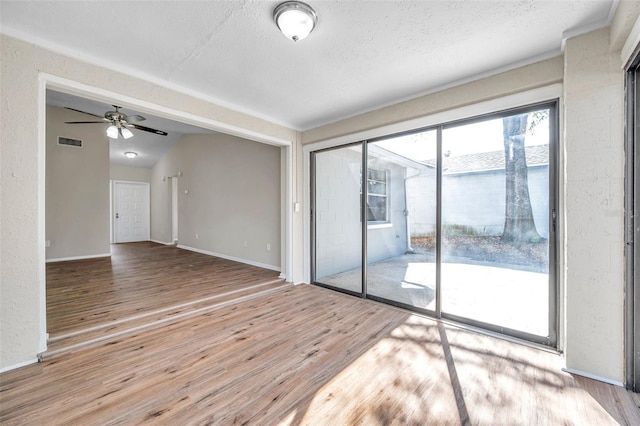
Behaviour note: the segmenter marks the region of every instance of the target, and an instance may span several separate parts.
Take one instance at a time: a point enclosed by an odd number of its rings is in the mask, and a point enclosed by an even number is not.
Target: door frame
[[[635,250],[635,242],[640,240],[640,227],[636,226],[639,221],[635,218],[640,210],[640,148],[640,135],[637,131],[640,117],[640,51],[637,51],[625,71],[625,113],[626,117],[625,136],[625,186],[624,190],[625,222],[625,302],[624,314],[625,368],[625,387],[635,392],[640,392],[640,250]]]
[[[305,199],[307,210],[305,216],[305,277],[309,283],[315,284],[313,274],[314,263],[312,250],[314,225],[311,219],[313,200],[312,193],[314,186],[312,171],[313,153],[354,143],[368,143],[377,140],[432,129],[445,128],[462,123],[468,123],[502,115],[507,112],[515,112],[534,108],[538,106],[550,108],[549,196],[549,335],[544,337],[470,319],[442,313],[440,307],[436,308],[435,318],[447,320],[489,333],[494,333],[545,347],[549,347],[562,352],[564,331],[564,310],[561,303],[564,292],[563,257],[564,247],[563,243],[564,231],[561,210],[563,203],[560,190],[562,183],[561,156],[561,95],[562,85],[556,84],[550,86],[445,112],[395,125],[388,126],[307,145],[303,148],[305,165],[305,187],[309,189]],[[430,313],[411,307],[399,306],[420,313],[430,315]],[[361,296],[366,298],[366,280],[361,284],[364,290]],[[438,143],[439,156],[441,154],[441,139]],[[397,302],[388,304],[398,306]],[[365,261],[362,268],[366,268]]]
[[[172,244],[177,244],[179,237],[179,228],[178,215],[179,211],[178,204],[178,196],[179,198],[178,189],[179,177],[175,176],[170,176],[171,182],[171,230],[172,234],[171,241]]]
[[[150,214],[151,207],[150,202],[150,196],[151,188],[149,182],[142,182],[118,180],[111,180],[111,185],[112,199],[110,215],[112,234],[112,243],[120,243],[117,239],[117,222],[116,217],[117,195],[116,186],[119,184],[126,184],[141,185],[147,188],[145,201],[146,205],[146,212],[145,219],[147,232],[145,236],[145,240],[140,241],[146,241],[150,240],[151,231]]]

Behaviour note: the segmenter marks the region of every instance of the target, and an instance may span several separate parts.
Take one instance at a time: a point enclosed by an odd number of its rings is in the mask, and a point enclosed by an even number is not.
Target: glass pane
[[[360,218],[362,149],[360,145],[320,152],[315,154],[315,271],[315,281],[326,285],[353,292],[362,293],[361,267],[362,263],[362,224]]]
[[[436,192],[436,170],[437,142],[436,131],[427,131],[368,144],[368,165],[370,172],[377,170],[385,173],[374,172],[376,176],[386,181],[386,197],[369,196],[368,210],[375,212],[374,217],[379,218],[383,209],[387,211],[386,224],[369,223],[367,234],[367,293],[372,296],[423,309],[435,310],[436,275],[435,270]]]
[[[386,182],[379,182],[370,180],[369,183],[369,194],[372,195],[386,195],[387,188],[386,186]]]
[[[442,312],[540,336],[548,336],[549,330],[549,110],[546,109],[444,129],[443,134],[442,217],[442,265],[441,274]]]
[[[370,195],[368,198],[368,206],[367,204],[368,212],[368,221],[379,222],[387,222],[387,198],[382,196]]]

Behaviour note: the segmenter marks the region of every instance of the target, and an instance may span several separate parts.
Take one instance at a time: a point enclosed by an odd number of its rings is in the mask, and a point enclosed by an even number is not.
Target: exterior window
[[[368,186],[367,209],[367,218],[368,222],[377,223],[382,223],[389,222],[388,204],[389,196],[389,172],[385,170],[368,169],[367,182]]]

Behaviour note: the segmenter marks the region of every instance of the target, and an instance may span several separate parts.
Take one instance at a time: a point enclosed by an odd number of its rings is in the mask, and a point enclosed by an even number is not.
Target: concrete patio
[[[549,281],[547,273],[533,272],[519,269],[515,266],[474,262],[470,264],[456,261],[442,263],[442,311],[448,313],[541,336],[548,336],[549,323]],[[424,309],[435,310],[435,262],[432,255],[421,253],[413,253],[391,258],[368,265],[368,294]],[[319,279],[321,283],[360,293],[361,268],[356,268],[342,273]]]

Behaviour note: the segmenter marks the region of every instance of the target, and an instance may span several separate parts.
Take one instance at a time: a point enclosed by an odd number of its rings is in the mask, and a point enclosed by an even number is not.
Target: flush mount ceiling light
[[[131,152],[125,152],[124,154],[127,158],[132,159],[136,157],[137,157],[138,154],[135,152]]]
[[[307,37],[317,24],[318,18],[316,13],[311,6],[299,1],[287,1],[280,4],[274,9],[273,18],[277,26],[285,36],[295,42],[303,39]]]

